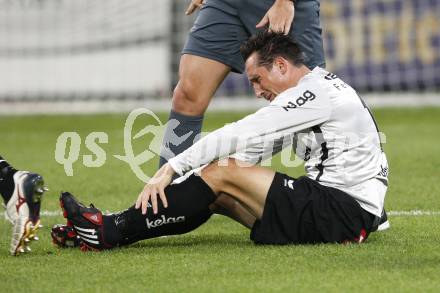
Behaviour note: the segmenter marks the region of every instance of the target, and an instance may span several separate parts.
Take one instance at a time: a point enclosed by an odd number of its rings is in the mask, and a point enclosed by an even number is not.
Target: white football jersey
[[[305,161],[305,170],[308,177],[316,180],[324,185],[337,188],[354,197],[365,210],[380,217],[382,212],[388,181],[388,166],[386,157],[381,146],[380,135],[375,122],[369,110],[354,89],[333,74],[321,68],[317,67],[301,79],[298,84],[277,96],[269,105],[238,121],[227,125],[207,135],[184,152],[169,160],[170,165],[180,175],[218,159],[232,157],[246,162],[257,163],[292,144],[296,154]]]

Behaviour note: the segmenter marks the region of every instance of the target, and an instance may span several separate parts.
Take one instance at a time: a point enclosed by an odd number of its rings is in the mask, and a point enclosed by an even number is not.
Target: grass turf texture
[[[366,243],[360,245],[256,246],[250,240],[246,229],[229,219],[217,215],[197,231],[181,236],[147,240],[122,249],[98,253],[83,253],[78,250],[64,250],[53,247],[50,238],[50,229],[53,224],[65,222],[62,217],[41,217],[45,226],[40,232],[41,241],[32,245],[33,253],[15,258],[9,256],[10,224],[0,219],[0,292],[34,291],[39,292],[84,291],[187,291],[313,291],[438,291],[440,266],[440,216],[390,216],[392,228],[385,232],[372,234]],[[70,191],[86,203],[93,202],[96,206],[113,211],[125,208],[132,204],[143,185],[134,175],[127,164],[114,158],[114,154],[123,154],[123,126],[127,115],[95,115],[91,116],[54,116],[0,117],[1,154],[18,168],[33,170],[42,174],[51,190],[44,197],[43,210],[58,211],[58,193],[62,190]],[[440,187],[438,183],[440,162],[438,128],[440,124],[440,108],[418,109],[376,109],[374,113],[381,129],[386,135],[385,147],[391,167],[390,186],[386,202],[387,210],[421,210],[440,211]],[[63,131],[77,131],[82,137],[80,158],[74,165],[74,177],[68,177],[54,158],[56,139]],[[91,153],[85,148],[84,139],[92,131],[105,131],[109,137],[109,143],[101,145],[107,153],[107,162],[101,168],[85,168],[82,164],[82,155]],[[205,121],[205,131],[211,130],[238,119],[245,114],[209,113]],[[274,158],[274,167],[295,176],[303,173],[302,166],[288,171],[280,166],[279,159]],[[134,143],[135,154],[139,154],[150,138],[146,137]],[[157,159],[143,165],[152,175],[157,165]],[[145,125],[146,121],[138,121],[134,128],[139,129]]]

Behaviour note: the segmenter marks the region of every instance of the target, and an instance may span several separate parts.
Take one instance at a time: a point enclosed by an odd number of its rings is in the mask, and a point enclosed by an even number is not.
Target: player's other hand
[[[205,2],[205,0],[191,0],[191,1],[188,7],[185,12],[186,15],[190,15],[191,14],[197,9],[201,8],[201,7]]]
[[[276,32],[282,32],[287,35],[289,33],[291,25],[293,21],[294,17],[294,6],[292,1],[288,0],[276,0],[272,7],[268,10],[266,14],[256,26],[256,28],[261,28],[267,26],[269,31]]]
[[[163,165],[148,182],[145,186],[143,190],[139,195],[136,202],[135,207],[137,209],[142,208],[142,214],[146,214],[147,210],[148,203],[150,200],[153,208],[153,213],[157,215],[158,209],[158,194],[165,208],[169,207],[167,201],[164,190],[172,181],[172,177],[175,172],[168,163]]]

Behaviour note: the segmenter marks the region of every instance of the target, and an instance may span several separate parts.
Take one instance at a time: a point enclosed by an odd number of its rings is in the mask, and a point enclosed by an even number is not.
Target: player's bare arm
[[[286,35],[289,33],[291,25],[293,21],[294,17],[294,5],[293,1],[289,0],[276,0],[275,2],[258,24],[255,26],[259,29],[268,25],[268,31],[278,32],[282,32]]]

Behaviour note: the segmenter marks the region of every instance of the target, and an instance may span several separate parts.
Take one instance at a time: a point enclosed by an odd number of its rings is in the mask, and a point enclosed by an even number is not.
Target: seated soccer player
[[[193,230],[209,218],[213,209],[219,210],[251,228],[251,238],[255,243],[270,244],[326,243],[363,242],[371,232],[377,229],[383,210],[388,181],[388,167],[386,157],[382,149],[377,126],[369,110],[353,88],[336,76],[319,67],[309,70],[303,63],[303,56],[295,42],[283,34],[262,32],[244,43],[241,50],[246,66],[246,72],[257,96],[265,99],[270,103],[255,113],[215,131],[204,137],[187,150],[173,158],[158,170],[139,196],[134,207],[117,214],[104,216],[94,207],[84,207],[69,193],[62,194],[61,203],[66,216],[87,247],[97,249],[110,248],[157,236],[179,234]],[[297,179],[254,164],[293,143],[297,155],[304,159],[306,175]],[[188,176],[180,183],[170,184],[175,173]],[[199,175],[191,172],[200,167]]]
[[[39,217],[42,195],[47,189],[44,185],[43,178],[37,174],[25,171],[19,171],[14,168],[5,160],[0,155],[0,193],[3,199],[6,210],[5,216],[13,225],[11,242],[10,247],[10,252],[13,256],[22,253],[31,251],[29,245],[31,240],[38,240],[36,233],[40,225],[40,215]]]

